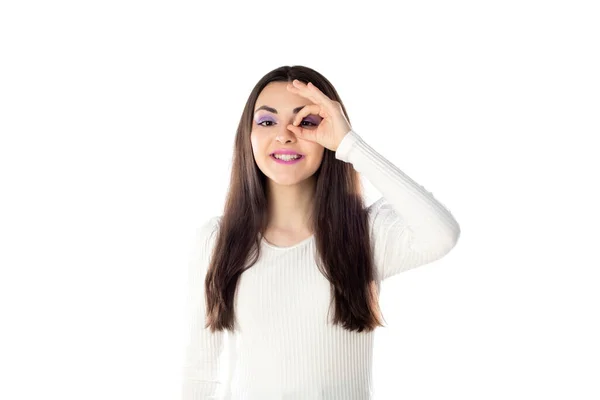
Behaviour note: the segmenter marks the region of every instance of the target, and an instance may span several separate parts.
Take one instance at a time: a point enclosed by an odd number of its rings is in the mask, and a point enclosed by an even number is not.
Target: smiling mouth
[[[298,154],[292,155],[282,154],[284,155],[279,155],[279,157],[276,157],[274,152],[274,154],[271,154],[271,158],[272,157],[276,159],[287,161],[290,161],[300,159],[304,157],[305,156]]]
[[[286,164],[292,164],[301,160],[305,157],[301,155],[296,156],[298,157],[278,158],[273,155],[273,154],[269,156],[276,162]]]

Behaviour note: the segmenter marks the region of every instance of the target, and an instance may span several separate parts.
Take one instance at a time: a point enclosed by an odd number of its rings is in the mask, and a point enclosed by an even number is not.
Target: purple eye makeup
[[[261,117],[257,117],[255,121],[257,125],[265,126],[271,126],[275,123],[274,119],[270,116],[259,116]],[[308,123],[310,124],[304,126],[315,126],[319,125],[321,118],[316,117],[312,115],[309,115],[303,119],[301,123]],[[270,124],[262,124],[266,122],[270,122]]]
[[[311,115],[310,115],[303,119],[303,121],[309,122],[315,125],[315,126],[319,124],[320,121],[321,120]]]
[[[271,117],[267,116],[262,116],[257,118],[256,119],[256,123],[259,125],[266,121],[270,121],[268,122],[274,123],[274,121]]]

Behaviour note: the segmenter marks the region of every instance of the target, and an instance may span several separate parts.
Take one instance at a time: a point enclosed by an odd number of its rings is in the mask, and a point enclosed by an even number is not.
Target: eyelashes
[[[257,123],[258,126],[266,127],[271,126],[273,125],[263,125],[264,123],[269,122],[273,124],[274,122],[270,120],[267,120]],[[308,125],[310,126],[316,126],[319,124],[316,124],[310,121],[304,120],[300,122],[302,123],[307,122],[312,125]]]

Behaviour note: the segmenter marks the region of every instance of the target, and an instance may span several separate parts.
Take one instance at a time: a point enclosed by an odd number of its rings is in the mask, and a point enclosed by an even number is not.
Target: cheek
[[[315,149],[310,152],[311,156],[311,163],[310,161],[311,168],[318,168],[321,164],[323,160],[324,156],[324,152],[321,147],[321,149]]]
[[[257,136],[253,134],[252,134],[250,138],[252,149],[255,154],[259,149],[260,147],[260,143]]]
[[[316,146],[314,147],[316,148],[312,149],[311,154],[313,154],[316,159],[320,160],[323,158],[324,154],[324,147],[320,146]]]
[[[264,157],[266,149],[264,140],[261,140],[260,135],[251,135],[250,139],[251,143],[252,152],[255,160],[258,164],[264,164]]]

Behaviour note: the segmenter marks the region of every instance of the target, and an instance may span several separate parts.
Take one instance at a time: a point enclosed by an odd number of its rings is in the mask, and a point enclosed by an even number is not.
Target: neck
[[[279,230],[283,230],[291,232],[312,231],[311,217],[313,206],[315,187],[315,181],[312,177],[296,184],[292,185],[280,185],[269,179],[267,189],[268,213],[269,227]]]

